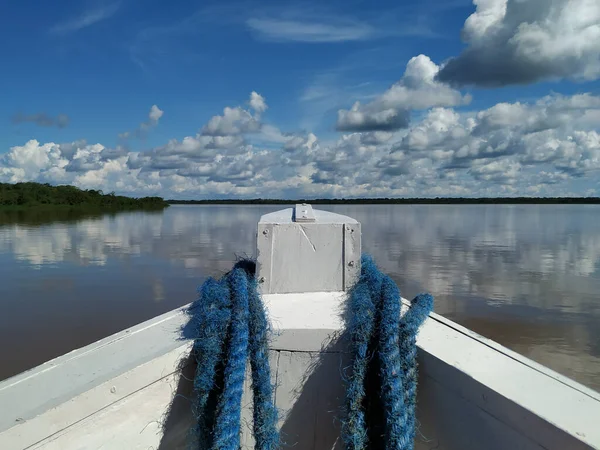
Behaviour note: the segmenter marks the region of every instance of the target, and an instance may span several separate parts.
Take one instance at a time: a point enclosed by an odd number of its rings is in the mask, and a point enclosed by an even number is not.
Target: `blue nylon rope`
[[[264,307],[258,291],[257,280],[251,277],[249,290],[250,332],[250,346],[252,381],[254,389],[253,420],[253,428],[256,448],[268,450],[274,450],[278,448],[279,442],[279,436],[277,432],[277,426],[278,416],[277,411],[272,401],[273,397],[273,387],[271,383],[271,375],[269,363],[268,333],[270,329]]]
[[[433,308],[433,297],[427,293],[417,296],[404,316],[400,317],[401,299],[399,290],[390,278],[380,272],[371,257],[363,254],[360,279],[350,292],[346,325],[350,338],[352,363],[346,389],[346,417],[342,426],[342,437],[348,450],[360,450],[374,448],[384,448],[388,450],[412,450],[414,446],[417,373],[416,352],[416,336],[419,328]],[[375,375],[368,376],[376,369]]]
[[[253,413],[255,448],[261,450],[274,450],[280,447],[277,425],[278,415],[273,402],[274,394],[268,357],[269,324],[258,290],[254,261],[243,260],[219,280],[209,278],[200,289],[200,296],[190,309],[191,323],[194,334],[193,353],[198,364],[194,380],[196,426],[191,431],[190,448],[206,450],[238,450],[240,446],[241,402],[247,361],[250,360],[254,406]],[[342,424],[342,437],[348,450],[360,450],[374,448],[412,450],[415,432],[415,406],[417,378],[416,353],[416,333],[432,309],[433,299],[428,293],[417,296],[404,316],[400,316],[401,300],[399,289],[391,279],[379,271],[371,257],[365,255],[362,259],[361,276],[349,295],[346,330],[349,334],[352,358],[351,371],[346,388],[346,416]]]
[[[197,370],[193,382],[196,398],[193,411],[197,419],[196,426],[190,431],[191,438],[190,447],[196,449],[210,449],[212,423],[215,415],[210,412],[212,408],[209,404],[209,397],[215,386],[219,363],[223,356],[227,330],[229,326],[231,315],[230,309],[231,303],[229,292],[224,284],[209,277],[200,289],[200,298],[193,304],[188,312],[190,316],[190,321],[195,338],[192,351],[198,366],[202,370]]]
[[[400,448],[412,449],[414,440],[415,430],[415,416],[417,385],[417,368],[416,357],[417,353],[416,342],[416,337],[419,328],[433,308],[434,298],[429,294],[420,294],[411,301],[411,306],[403,318],[400,322],[400,351],[403,356],[403,360],[401,365],[403,380],[404,406],[407,419],[406,433],[404,437],[404,447]]]
[[[279,434],[277,430],[277,411],[273,403],[274,393],[268,360],[268,320],[258,292],[255,276],[255,263],[249,260],[240,260],[233,269],[219,280],[208,278],[201,288],[199,298],[189,309],[194,335],[193,350],[197,365],[194,381],[194,412],[197,425],[191,430],[190,449],[238,450],[240,445],[241,413],[241,402],[247,361],[249,356],[252,370],[252,387],[254,398],[254,422],[255,448],[261,450],[273,450],[279,447]]]
[[[246,364],[248,353],[249,332],[248,325],[248,284],[246,276],[242,269],[234,269],[229,279],[232,296],[232,312],[230,330],[230,338],[226,356],[227,360],[224,375],[224,389],[218,404],[217,415],[213,448],[227,450],[239,450],[241,403]]]
[[[346,389],[347,407],[346,418],[342,426],[342,436],[348,450],[366,449],[367,435],[365,413],[363,409],[363,404],[365,400],[365,380],[367,372],[368,363],[371,358],[368,352],[370,336],[372,336],[375,324],[376,304],[378,300],[383,278],[379,272],[374,269],[374,263],[370,257],[362,257],[361,277],[352,290],[348,307],[348,318],[346,328],[351,338],[351,347],[353,355],[352,370]]]

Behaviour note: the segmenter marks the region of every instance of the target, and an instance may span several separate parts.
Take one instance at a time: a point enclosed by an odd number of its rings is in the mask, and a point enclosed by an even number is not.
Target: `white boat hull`
[[[181,308],[75,351],[0,383],[0,449],[160,449],[185,448],[185,438],[192,421],[190,400],[192,367],[188,358],[191,342],[181,339],[181,329],[187,319]],[[418,428],[415,449],[463,450],[476,449],[600,449],[600,395],[585,387],[433,313],[423,326],[418,338],[419,357]],[[295,449],[323,449],[342,448],[339,435],[344,393],[342,375],[347,359],[340,315],[345,295],[341,293],[264,295],[276,334],[271,346],[271,365],[276,389],[276,403],[281,412],[282,438]],[[246,448],[252,448],[250,397],[245,392],[242,442]]]

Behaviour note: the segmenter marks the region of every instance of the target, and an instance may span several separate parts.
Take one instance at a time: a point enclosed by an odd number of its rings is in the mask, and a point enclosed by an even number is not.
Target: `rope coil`
[[[191,448],[205,450],[236,450],[240,449],[241,405],[247,360],[250,360],[253,401],[253,429],[256,450],[275,450],[281,445],[277,428],[278,414],[273,401],[274,394],[268,357],[269,326],[255,276],[256,264],[249,260],[241,260],[219,280],[208,278],[200,289],[199,299],[190,307],[190,322],[194,331],[193,354],[197,363],[194,385],[194,410],[196,425],[191,431]],[[350,341],[351,371],[346,388],[346,409],[342,429],[342,437],[348,450],[363,450],[373,448],[412,450],[415,432],[415,409],[417,377],[416,354],[416,333],[432,309],[433,299],[428,293],[417,296],[406,313],[401,317],[401,296],[396,284],[379,270],[370,256],[362,256],[361,277],[349,293],[346,328]]]
[[[346,391],[346,416],[342,428],[342,436],[348,450],[362,450],[372,448],[379,448],[399,450],[412,450],[414,445],[417,372],[416,353],[416,336],[419,328],[433,308],[433,296],[423,293],[414,298],[407,312],[401,318],[401,299],[400,292],[395,283],[378,269],[371,257],[363,255],[360,279],[350,292],[346,327],[350,340],[352,364]]]
[[[255,276],[255,263],[244,259],[235,264],[234,268],[219,280],[207,279],[201,288],[199,299],[189,308],[195,334],[193,350],[197,365],[194,381],[196,427],[191,432],[191,449],[238,450],[240,446],[241,412],[241,403],[248,356],[250,357],[253,396],[253,428],[256,450],[276,450],[279,445],[279,435],[277,429],[277,411],[272,400],[274,391],[272,384],[268,359],[268,324],[265,311],[259,296]]]

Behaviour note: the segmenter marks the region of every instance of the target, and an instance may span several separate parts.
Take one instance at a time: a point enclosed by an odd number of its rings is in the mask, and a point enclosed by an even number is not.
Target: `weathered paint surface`
[[[361,239],[360,223],[346,216],[310,209],[310,213],[306,213],[306,217],[314,218],[313,222],[306,220],[298,222],[293,219],[304,214],[302,205],[297,205],[297,211],[288,209],[263,216],[258,225],[257,247],[258,253],[257,263],[258,277],[261,281],[261,289],[264,294],[310,292],[331,292],[348,290],[355,281],[360,271]]]
[[[49,361],[33,369],[0,382],[0,432],[14,425],[28,420],[96,386],[140,365],[163,355],[180,346],[179,336],[186,319],[182,307],[84,347]]]
[[[433,313],[423,327],[418,338],[420,371],[418,406],[419,430],[416,449],[579,449],[600,448],[600,429],[596,426],[600,415],[600,395]],[[57,404],[42,413],[31,400],[28,407],[34,411],[20,411],[27,419],[0,432],[0,449],[81,449],[184,448],[186,434],[192,419],[188,397],[191,390],[189,379],[194,367],[188,363],[186,375],[180,376],[178,361],[184,361],[190,345],[181,342],[173,324],[183,319],[179,310],[171,318],[140,326],[137,332],[120,334],[118,339],[108,339],[103,346],[93,346],[78,351],[77,361],[94,373],[109,363],[110,355],[124,354],[140,333],[148,348],[136,352],[153,354],[158,343],[170,342],[173,348],[94,386],[77,386],[77,379],[72,379],[73,386],[60,395],[84,390],[70,400]],[[342,374],[348,363],[344,337],[340,335],[344,293],[264,296],[276,333],[270,357],[276,391],[276,404],[281,410],[281,426],[284,441],[296,449],[323,449],[340,448],[339,433],[343,391]],[[29,389],[47,388],[76,368],[71,358],[54,365],[52,370],[34,370],[28,373]],[[18,397],[27,399],[27,390],[9,381],[0,384],[0,411],[5,421],[19,405],[6,403],[7,399]],[[243,442],[250,448],[251,406],[248,385],[243,401],[245,406]],[[104,347],[114,347],[110,354],[101,353]],[[7,389],[16,391],[7,397]]]
[[[344,394],[344,386],[340,375],[348,357],[340,352],[287,352],[281,351],[279,356],[278,375],[280,386],[277,390],[276,404],[283,412],[280,423],[281,437],[285,447],[297,449],[322,449],[343,448],[340,436],[342,410]]]
[[[157,448],[162,438],[163,417],[168,413],[180,375],[177,366],[178,361],[189,353],[190,345],[184,345],[179,348],[108,381],[30,420],[11,428],[0,435],[1,449],[97,449],[101,448],[114,449],[140,449]]]

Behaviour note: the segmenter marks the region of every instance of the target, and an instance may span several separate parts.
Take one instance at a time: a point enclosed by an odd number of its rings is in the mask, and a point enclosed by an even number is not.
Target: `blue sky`
[[[528,0],[458,0],[414,2],[393,1],[289,2],[94,1],[22,2],[0,5],[0,48],[2,57],[0,119],[0,181],[40,181],[109,190],[135,195],[156,194],[180,198],[280,196],[598,195],[600,162],[600,5],[590,0]]]

